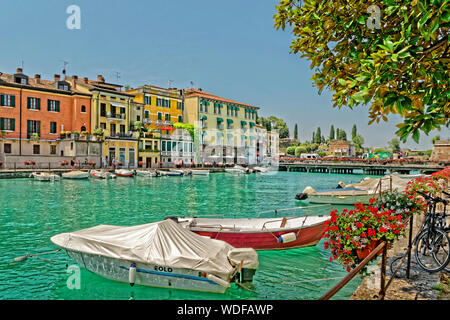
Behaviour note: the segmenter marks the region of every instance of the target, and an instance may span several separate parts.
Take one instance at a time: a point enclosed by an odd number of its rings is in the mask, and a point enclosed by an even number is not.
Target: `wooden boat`
[[[59,175],[46,172],[34,172],[29,176],[31,177],[38,181],[55,181],[60,180],[60,176]]]
[[[210,173],[210,171],[208,170],[190,170],[192,175],[209,175]]]
[[[62,178],[67,179],[88,179],[90,175],[89,176],[89,172],[85,172],[76,170],[77,171],[73,171],[67,172],[62,174]]]
[[[246,174],[247,172],[247,170],[245,168],[241,167],[235,167],[231,168],[225,168],[225,170],[224,171],[231,174]]]
[[[136,174],[135,173],[133,170],[123,169],[118,169],[114,171],[117,176],[124,177],[132,177]]]
[[[237,248],[251,247],[256,250],[277,250],[313,246],[319,242],[324,232],[325,227],[323,223],[331,218],[328,214],[323,215],[288,216],[265,218],[260,217],[254,218],[217,218],[187,217],[177,218],[178,223],[185,228],[200,235],[224,241]],[[288,210],[299,209],[293,208]]]
[[[89,173],[91,177],[99,179],[112,179],[116,178],[116,175],[110,172],[105,171],[101,170],[91,170]]]
[[[247,248],[243,249],[235,248],[222,241],[202,237],[183,228],[170,219],[159,222],[136,226],[126,227],[103,225],[68,233],[59,234],[50,238],[53,243],[64,250],[74,261],[90,271],[108,279],[126,283],[157,287],[223,293],[230,287],[230,281],[251,282],[258,266],[258,255],[253,249]]]
[[[153,171],[141,170],[137,170],[136,173],[137,176],[144,177],[155,177],[159,176],[159,175],[158,171]]]

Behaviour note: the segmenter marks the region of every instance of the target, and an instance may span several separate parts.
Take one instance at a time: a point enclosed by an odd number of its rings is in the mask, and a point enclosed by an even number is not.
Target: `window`
[[[83,105],[81,107],[81,112],[85,113],[86,111],[86,107],[87,106]]]
[[[38,134],[39,137],[40,135],[40,121],[28,120],[27,121],[27,138],[29,139],[32,135],[34,133]]]
[[[170,121],[171,119],[171,115],[167,113],[165,115],[165,119],[166,121]]]
[[[57,132],[57,123],[55,122],[50,122],[50,134],[56,134]]]
[[[177,109],[180,110],[184,110],[184,102],[177,102]]]
[[[125,125],[120,125],[120,132],[121,134],[125,134],[125,129],[126,131]]]
[[[146,110],[144,112],[144,116],[147,120],[149,117],[149,112],[150,111]]]
[[[180,122],[181,123],[183,119],[181,115],[178,115],[178,122]]]
[[[0,105],[6,107],[15,107],[15,97],[16,96],[12,95],[1,94],[0,97]]]
[[[158,112],[158,120],[162,120],[162,113],[160,112]]]
[[[141,119],[139,115],[136,116],[136,121],[140,121]]]
[[[162,151],[166,151],[166,141],[162,141],[161,149]]]
[[[7,154],[11,154],[12,150],[11,145],[12,144],[6,143],[4,145],[4,153]]]
[[[100,123],[100,127],[102,130],[106,130],[106,123]]]
[[[0,118],[0,130],[11,131],[15,131],[15,119],[13,118]]]
[[[27,108],[31,110],[40,110],[40,98],[27,97]]]
[[[114,124],[110,124],[110,131],[111,135],[115,135],[116,131],[116,125]]]
[[[64,81],[60,81],[59,83],[58,81],[58,89],[68,91],[70,90],[70,86],[69,83],[68,83]]]
[[[147,105],[151,105],[151,96],[145,96],[144,99],[144,104]]]
[[[33,154],[40,154],[40,145],[33,145]]]
[[[14,82],[20,84],[26,84],[24,85],[28,84],[28,77],[24,75],[15,75]]]
[[[170,141],[167,141],[167,151],[171,151],[172,150],[171,146],[172,146]]]
[[[60,110],[60,101],[52,100],[49,99],[48,102],[48,111],[55,112],[59,112]]]
[[[56,145],[50,145],[50,154],[55,155],[56,155]]]
[[[100,115],[104,117],[106,117],[106,105],[105,103],[101,103],[100,106]]]
[[[81,128],[81,132],[83,132],[87,131],[85,126],[82,126]]]

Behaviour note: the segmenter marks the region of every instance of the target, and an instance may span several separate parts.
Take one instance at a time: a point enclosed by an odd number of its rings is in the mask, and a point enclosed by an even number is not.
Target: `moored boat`
[[[29,176],[36,180],[41,181],[53,181],[60,180],[60,176],[59,175],[46,172],[34,172]]]
[[[155,177],[159,176],[159,175],[158,171],[139,170],[137,170],[136,173],[137,176],[146,177]]]
[[[231,174],[244,174],[248,173],[248,168],[244,168],[240,166],[235,166],[231,168],[225,168],[225,170],[224,171]]]
[[[216,218],[186,217],[176,218],[179,224],[185,228],[200,235],[224,241],[237,248],[251,247],[256,250],[275,250],[314,246],[320,241],[325,229],[324,222],[330,219],[330,215],[325,215],[285,216],[265,218],[261,217],[253,218]],[[299,208],[286,209],[286,210],[299,209]]]
[[[110,172],[102,170],[91,170],[89,173],[91,177],[99,179],[112,179],[116,178],[116,175]]]
[[[208,170],[190,170],[192,175],[209,175],[210,173],[210,171]]]
[[[55,235],[50,239],[53,243],[64,250],[74,260],[88,270],[101,276],[116,281],[148,286],[222,293],[226,291],[232,280],[250,282],[258,266],[258,257],[256,252],[249,248],[242,249],[233,247],[222,241],[202,237],[183,228],[170,219],[159,222],[129,227],[102,225],[74,232]]]
[[[118,169],[114,172],[117,176],[124,177],[133,177],[135,174],[136,173],[132,170],[124,169]]]
[[[89,172],[85,172],[76,170],[74,171],[66,172],[62,174],[62,178],[67,179],[88,179],[89,177]]]

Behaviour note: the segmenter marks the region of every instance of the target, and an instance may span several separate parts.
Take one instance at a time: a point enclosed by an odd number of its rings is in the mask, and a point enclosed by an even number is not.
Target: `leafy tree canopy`
[[[364,0],[354,1],[336,0],[332,1],[310,0],[281,0],[274,16],[275,28],[285,30],[286,26],[290,26],[295,37],[291,44],[291,53],[296,54],[308,59],[314,72],[312,79],[320,92],[326,87],[333,95],[334,107],[368,105],[370,124],[382,120],[387,121],[390,114],[397,114],[402,117],[403,123],[398,124],[397,136],[404,142],[410,134],[415,141],[419,141],[421,131],[427,134],[432,130],[450,126],[450,111],[449,68],[450,62],[448,37],[450,18],[449,0]]]

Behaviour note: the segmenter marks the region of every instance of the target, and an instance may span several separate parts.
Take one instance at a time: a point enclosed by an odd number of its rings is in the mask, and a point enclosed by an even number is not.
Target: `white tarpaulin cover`
[[[50,239],[54,244],[65,249],[91,254],[99,255],[129,261],[168,266],[175,268],[186,268],[216,274],[229,274],[234,270],[228,259],[229,254],[234,251],[243,251],[239,255],[239,259],[244,259],[244,266],[256,269],[258,265],[257,253],[253,250],[242,250],[233,247],[225,242],[201,236],[181,227],[174,221],[168,219],[159,222],[129,227],[102,225],[74,232],[55,235]]]

